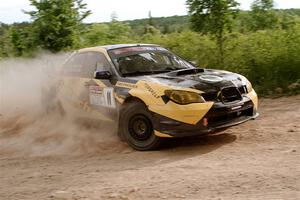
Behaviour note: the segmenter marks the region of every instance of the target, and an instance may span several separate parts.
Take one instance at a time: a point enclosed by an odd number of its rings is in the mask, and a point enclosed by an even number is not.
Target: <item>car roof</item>
[[[80,49],[76,52],[80,52],[95,51],[105,53],[106,51],[111,50],[123,48],[130,47],[159,47],[159,45],[153,44],[116,44],[112,45],[108,45],[100,46],[91,47]]]
[[[160,45],[152,44],[115,44],[113,45],[98,46],[101,48],[103,48],[107,50],[117,49],[122,48],[131,47],[146,46],[154,46],[156,47]]]

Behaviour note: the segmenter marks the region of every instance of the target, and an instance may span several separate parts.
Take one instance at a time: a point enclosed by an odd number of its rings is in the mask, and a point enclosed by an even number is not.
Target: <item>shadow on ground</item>
[[[110,152],[106,154],[98,155],[93,154],[86,157],[86,163],[93,162],[97,162],[99,167],[100,164],[104,171],[107,165],[107,170],[111,170],[112,166],[116,171],[126,170],[137,169],[145,167],[150,167],[162,164],[165,164],[179,161],[194,157],[198,157],[202,155],[210,153],[218,149],[223,146],[233,142],[238,138],[234,135],[223,133],[216,135],[212,135],[204,137],[199,137],[179,138],[168,140],[161,149],[153,151],[143,151],[143,152],[132,150],[129,146],[125,145],[120,152]],[[122,165],[114,164],[115,163],[122,163]]]

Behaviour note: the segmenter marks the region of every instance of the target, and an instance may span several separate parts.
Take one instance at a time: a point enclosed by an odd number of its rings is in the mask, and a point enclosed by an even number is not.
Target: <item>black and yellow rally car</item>
[[[62,107],[76,107],[78,115],[91,116],[103,120],[108,120],[113,116],[117,116],[116,124],[119,128],[119,136],[135,149],[140,150],[149,150],[158,147],[163,138],[192,136],[212,133],[225,128],[245,122],[258,116],[257,110],[258,102],[257,95],[248,80],[242,75],[225,71],[199,68],[188,62],[164,48],[156,45],[140,44],[115,45],[86,48],[73,53],[63,66],[62,72],[63,76],[57,96],[61,99]]]

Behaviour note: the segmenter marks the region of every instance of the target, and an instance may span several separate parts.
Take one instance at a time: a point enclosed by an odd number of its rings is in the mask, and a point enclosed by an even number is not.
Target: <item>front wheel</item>
[[[152,116],[144,104],[138,101],[130,103],[125,104],[123,109],[121,110],[120,121],[120,133],[122,136],[131,147],[137,150],[143,151],[148,150],[152,150],[158,148],[162,141],[162,138],[157,137],[154,133],[153,125],[151,120]]]

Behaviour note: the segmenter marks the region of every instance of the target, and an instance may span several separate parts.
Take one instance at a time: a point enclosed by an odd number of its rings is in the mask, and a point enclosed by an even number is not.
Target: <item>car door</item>
[[[112,75],[111,66],[104,54],[100,52],[89,52],[88,56],[91,63],[87,65],[85,69],[87,69],[86,73],[92,78],[86,81],[84,86],[88,88],[88,107],[95,112],[103,114],[111,118],[116,115],[116,107],[117,107],[115,99],[115,92],[114,90],[115,86],[111,82],[111,80],[107,79],[95,79],[96,72],[108,72]],[[89,66],[92,64],[93,68],[89,68]]]
[[[108,113],[104,108],[109,108],[113,109],[116,107],[114,98],[113,97],[113,88],[109,81],[103,81],[94,79],[94,74],[97,68],[109,69],[110,65],[103,53],[91,51],[87,52],[80,52],[73,55],[65,64],[63,68],[63,75],[64,73],[60,94],[60,98],[64,100],[62,100],[63,107],[67,109],[67,111],[80,117],[95,118],[103,120],[109,120]]]

